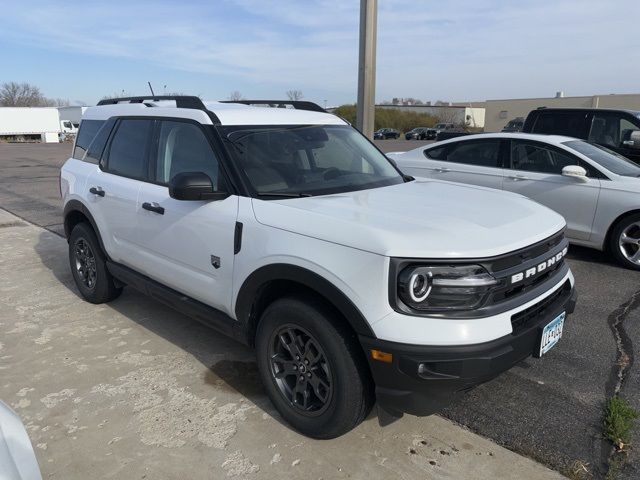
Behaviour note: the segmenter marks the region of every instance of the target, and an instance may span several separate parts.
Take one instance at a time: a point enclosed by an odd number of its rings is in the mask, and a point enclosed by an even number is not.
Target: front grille
[[[571,291],[571,285],[568,279],[564,284],[564,285],[546,298],[524,310],[517,313],[512,316],[511,319],[513,334],[516,334],[529,326],[535,320],[557,306]]]
[[[556,249],[557,246],[565,240],[564,233],[565,232],[561,231],[538,243],[510,253],[496,258],[489,262],[489,267],[492,272],[498,272],[516,267],[526,263],[532,259],[543,257],[549,252]]]

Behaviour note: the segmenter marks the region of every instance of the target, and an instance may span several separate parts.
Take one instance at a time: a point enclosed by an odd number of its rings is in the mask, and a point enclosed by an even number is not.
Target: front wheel
[[[256,335],[256,349],[259,371],[267,392],[279,413],[296,429],[307,436],[320,439],[335,438],[351,430],[363,420],[371,409],[373,400],[372,384],[369,377],[368,367],[353,333],[337,320],[334,312],[313,299],[293,298],[283,298],[272,303],[263,313]]]
[[[640,214],[634,214],[622,219],[614,228],[611,233],[609,243],[609,249],[615,260],[620,264],[630,269],[640,270]]]

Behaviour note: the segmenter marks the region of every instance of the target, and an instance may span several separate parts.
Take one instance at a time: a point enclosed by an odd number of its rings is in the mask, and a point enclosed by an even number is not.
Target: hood
[[[253,198],[253,207],[257,221],[268,226],[386,256],[428,258],[478,258],[494,256],[528,246],[549,237],[565,227],[565,221],[560,215],[522,196],[497,190],[448,182],[423,179],[388,187],[316,197],[263,201]]]

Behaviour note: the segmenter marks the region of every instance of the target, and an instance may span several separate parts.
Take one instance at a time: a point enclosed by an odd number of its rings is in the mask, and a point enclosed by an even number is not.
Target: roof
[[[568,111],[591,112],[624,112],[629,113],[635,116],[640,115],[640,111],[627,109],[607,108],[600,108],[592,107],[594,108],[582,107],[540,107],[531,111],[534,112],[557,111]]]
[[[493,138],[508,139],[536,140],[554,144],[562,144],[563,142],[580,140],[572,137],[558,135],[536,134],[513,132],[499,132],[497,133],[483,133],[461,136],[441,141],[428,145],[430,147],[447,144],[452,142],[479,139],[489,139]]]
[[[347,125],[345,121],[335,115],[327,113],[289,108],[277,108],[254,106],[235,103],[225,103],[213,101],[202,101],[206,110],[194,108],[177,108],[174,100],[151,100],[138,103],[126,103],[106,104],[87,108],[82,119],[105,120],[114,116],[147,116],[184,118],[191,119],[203,124],[214,124],[208,112],[212,113],[219,121],[220,125],[307,125],[320,124]]]
[[[327,113],[304,110],[299,110],[291,108],[278,108],[251,106],[233,103],[225,103],[205,101],[204,103],[208,110],[216,114],[219,118],[222,125],[283,125],[316,124],[327,124],[346,125],[345,121],[335,115]]]

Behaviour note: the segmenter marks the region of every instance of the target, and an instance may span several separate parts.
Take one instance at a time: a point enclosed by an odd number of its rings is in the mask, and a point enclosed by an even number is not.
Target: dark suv
[[[400,132],[397,130],[390,128],[382,128],[374,132],[374,139],[380,140],[387,139],[398,139],[400,136]]]
[[[530,112],[527,117],[522,131],[526,133],[535,133],[564,135],[582,139],[592,143],[599,144],[624,156],[640,164],[640,112],[628,110],[602,109],[545,108],[540,108]]]

